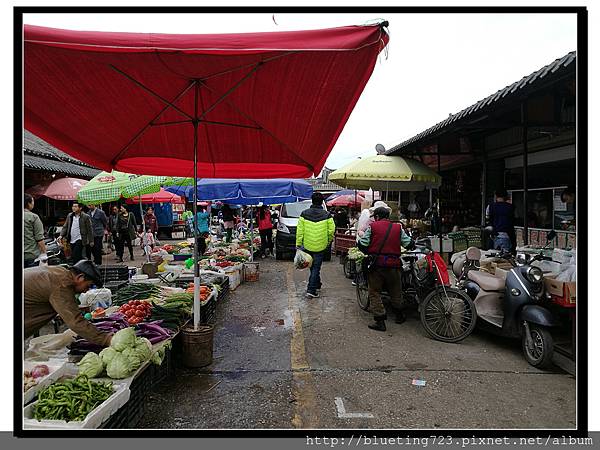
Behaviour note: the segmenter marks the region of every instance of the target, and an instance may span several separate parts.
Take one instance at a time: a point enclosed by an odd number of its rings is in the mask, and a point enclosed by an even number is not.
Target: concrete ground
[[[459,344],[445,344],[427,338],[415,314],[401,326],[388,321],[388,331],[384,333],[368,330],[369,315],[358,308],[350,280],[344,278],[341,265],[335,259],[322,267],[323,289],[319,299],[305,300],[307,271],[294,271],[291,261],[260,260],[260,281],[240,285],[224,303],[219,305],[215,331],[213,364],[204,369],[180,369],[156,391],[151,394],[140,428],[497,428],[573,428],[576,423],[576,378],[558,369],[546,373],[529,366],[522,356],[519,343],[477,332]],[[412,379],[426,380],[426,386],[412,386]]]

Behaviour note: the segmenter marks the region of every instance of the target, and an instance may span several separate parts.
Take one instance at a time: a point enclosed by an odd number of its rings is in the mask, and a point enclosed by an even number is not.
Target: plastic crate
[[[102,265],[98,266],[98,267],[102,280],[106,282],[125,281],[129,280],[129,269],[127,265],[123,264],[112,264],[110,265]]]
[[[458,231],[460,232],[454,232],[448,233],[448,237],[452,239],[453,243],[453,252],[458,252],[466,250],[469,246],[467,237],[464,232]]]
[[[108,282],[104,282],[103,287],[109,289],[113,295],[120,289],[128,284],[128,281],[112,281]]]
[[[188,259],[193,257],[193,254],[174,254],[173,257],[174,257],[174,261],[185,261]]]
[[[168,378],[172,375],[173,371],[172,352],[168,347],[165,351],[165,355],[163,361],[161,365],[151,364],[148,369],[151,371],[152,389],[154,390]]]
[[[482,230],[478,228],[474,228],[470,229],[464,229],[460,231],[466,236],[467,242],[467,247],[473,246],[478,247],[482,247]]]
[[[201,307],[200,312],[200,322],[210,324],[214,323],[216,316],[216,302],[213,297],[213,299],[209,300],[207,304]]]

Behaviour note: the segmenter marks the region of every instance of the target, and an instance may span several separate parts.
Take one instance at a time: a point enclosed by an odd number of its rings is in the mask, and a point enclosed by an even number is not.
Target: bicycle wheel
[[[366,272],[362,270],[357,273],[355,279],[356,284],[357,300],[359,307],[367,312],[370,303],[368,296],[368,286]]]
[[[475,305],[468,295],[462,291],[454,288],[446,287],[438,287],[427,295],[420,306],[421,323],[430,337],[443,342],[454,343],[461,341],[471,334],[475,327],[477,315]]]

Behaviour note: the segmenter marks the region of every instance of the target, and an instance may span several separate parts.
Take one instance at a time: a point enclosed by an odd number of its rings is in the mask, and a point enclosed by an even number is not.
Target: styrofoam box
[[[37,392],[54,382],[67,373],[65,360],[51,359],[47,361],[33,361],[25,360],[23,365],[25,370],[30,371],[37,365],[44,365],[48,366],[50,373],[44,377],[38,379],[38,384],[26,391],[23,396],[25,405],[29,403],[37,396]]]
[[[231,270],[225,271],[225,275],[227,275],[229,279],[229,289],[233,291],[234,290],[240,285],[241,281],[241,274],[240,270],[237,270],[233,269]]]
[[[130,391],[126,383],[121,383],[113,382],[114,390],[113,394],[105,401],[89,413],[84,421],[72,422],[68,422],[61,420],[45,420],[39,421],[33,418],[33,409],[37,401],[30,404],[24,408],[23,429],[56,429],[60,430],[65,429],[93,429],[97,428],[121,408],[130,399]]]

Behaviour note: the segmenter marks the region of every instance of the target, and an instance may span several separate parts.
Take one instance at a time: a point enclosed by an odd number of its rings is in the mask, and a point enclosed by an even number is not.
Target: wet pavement
[[[213,364],[203,369],[177,369],[174,375],[151,394],[140,428],[492,428],[574,428],[576,418],[576,378],[558,369],[545,373],[530,366],[522,356],[519,343],[498,338],[478,331],[459,344],[445,344],[428,338],[415,313],[402,325],[387,321],[388,331],[383,333],[367,329],[370,315],[358,308],[353,286],[343,275],[341,266],[335,258],[322,269],[323,289],[319,299],[305,299],[307,271],[294,271],[291,261],[260,260],[260,281],[241,284],[217,310]],[[425,386],[412,385],[414,379],[425,380]]]

